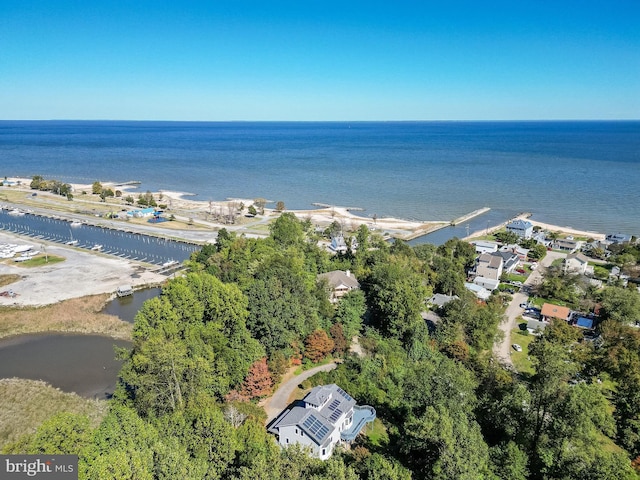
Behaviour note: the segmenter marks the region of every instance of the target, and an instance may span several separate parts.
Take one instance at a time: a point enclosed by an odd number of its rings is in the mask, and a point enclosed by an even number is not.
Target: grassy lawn
[[[61,262],[65,260],[65,258],[60,256],[40,254],[28,260],[23,262],[16,262],[16,266],[29,267],[29,268],[42,266],[48,264],[53,264]]]
[[[524,283],[527,277],[526,275],[518,274],[511,273],[506,275],[506,279],[511,282],[520,282]]]
[[[529,345],[537,336],[529,334],[525,334],[518,328],[511,331],[511,343],[520,345],[522,348],[522,352],[517,352],[511,346],[511,359],[517,371],[521,373],[527,373],[533,375],[535,372],[531,362],[528,358],[528,349]]]
[[[386,428],[380,419],[376,418],[372,424],[370,423],[366,425],[363,429],[364,434],[365,434],[370,445],[380,447],[388,444],[389,440]]]

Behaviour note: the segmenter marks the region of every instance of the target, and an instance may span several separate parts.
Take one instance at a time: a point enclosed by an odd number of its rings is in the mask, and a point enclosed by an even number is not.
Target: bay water
[[[265,198],[274,202],[283,200],[289,209],[310,209],[316,203],[362,208],[361,216],[390,216],[414,220],[451,220],[482,207],[491,207],[489,219],[506,219],[521,212],[532,212],[534,220],[604,233],[620,232],[640,235],[640,121],[458,122],[140,122],[113,121],[0,121],[0,176],[40,176],[72,183],[141,181],[135,192],[170,190],[193,194],[193,199],[206,201],[230,198]]]

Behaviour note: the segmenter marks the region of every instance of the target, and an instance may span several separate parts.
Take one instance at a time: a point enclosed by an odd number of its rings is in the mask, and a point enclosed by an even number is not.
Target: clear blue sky
[[[273,120],[640,119],[640,0],[600,0],[418,1],[299,0],[288,2],[274,0],[248,1],[132,1],[0,0],[0,119]]]

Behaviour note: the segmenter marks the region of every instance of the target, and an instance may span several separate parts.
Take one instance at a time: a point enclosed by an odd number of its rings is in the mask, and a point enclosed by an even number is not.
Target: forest
[[[95,429],[83,415],[61,413],[45,421],[36,432],[4,448],[4,453],[79,454],[79,478],[88,479],[496,479],[637,479],[640,468],[640,330],[634,324],[640,317],[640,295],[633,283],[582,289],[575,278],[552,269],[537,293],[586,308],[599,307],[598,341],[587,341],[580,330],[559,320],[530,342],[529,353],[534,372],[520,372],[499,363],[492,353],[509,295],[501,292],[480,303],[464,286],[467,271],[477,257],[471,244],[454,238],[437,247],[426,243],[413,247],[399,240],[389,243],[363,225],[353,234],[358,247],[333,256],[318,246],[319,233],[310,222],[284,212],[271,226],[269,238],[254,240],[221,229],[216,244],[206,245],[187,262],[187,274],[169,280],[158,297],[147,301],[135,318],[132,349],[116,352],[124,361],[116,391],[104,420]],[[257,401],[270,394],[290,367],[305,368],[329,359],[339,360],[337,369],[313,376],[308,386],[335,382],[359,402],[376,408],[379,423],[374,434],[360,435],[349,449],[341,449],[324,463],[294,446],[282,450],[265,428],[266,414]],[[334,270],[350,270],[362,286],[333,304],[329,298],[329,286],[317,275]],[[458,298],[437,311],[438,321],[425,321],[426,300],[438,292]],[[631,268],[640,264],[640,249],[630,246],[617,254]],[[350,352],[352,339],[357,338],[363,354]]]

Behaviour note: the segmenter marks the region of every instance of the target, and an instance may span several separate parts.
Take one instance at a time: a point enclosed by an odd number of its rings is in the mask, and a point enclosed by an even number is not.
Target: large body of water
[[[199,200],[263,197],[275,201],[283,200],[287,208],[307,209],[315,202],[366,209],[361,214],[424,220],[450,220],[487,205],[496,219],[504,219],[521,212],[532,212],[535,220],[594,231],[640,234],[640,121],[600,122],[430,122],[294,123],[85,122],[1,121],[0,126],[0,176],[27,176],[40,175],[72,183],[91,183],[95,181],[141,181],[140,191],[172,190],[196,194]]]

